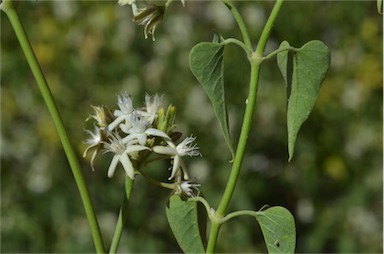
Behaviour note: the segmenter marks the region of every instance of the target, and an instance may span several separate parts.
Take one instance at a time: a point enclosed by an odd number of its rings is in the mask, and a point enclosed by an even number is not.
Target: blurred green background
[[[313,38],[323,40],[331,50],[331,67],[311,116],[303,126],[298,138],[294,159],[288,164],[285,98],[285,86],[274,59],[263,64],[256,112],[241,175],[229,210],[249,209],[258,210],[265,204],[285,206],[295,215],[297,229],[297,252],[382,252],[383,208],[382,156],[383,76],[382,16],[377,13],[375,1],[322,1],[299,2],[289,1],[284,4],[267,45],[267,52],[274,50],[284,39],[297,48]],[[201,189],[213,207],[217,207],[230,170],[230,157],[208,99],[189,70],[188,57],[191,47],[201,41],[210,41],[214,32],[219,32],[225,37],[241,37],[236,24],[227,9],[218,1],[188,1],[184,9],[177,0],[171,7],[156,32],[156,41],[144,40],[143,27],[133,24],[130,6],[120,7],[113,1],[55,1],[49,2],[31,1],[19,3],[20,16],[58,105],[74,146],[80,158],[86,146],[81,142],[87,138],[83,130],[92,126],[84,121],[92,111],[90,105],[116,106],[116,94],[125,91],[133,95],[136,107],[143,105],[145,92],[164,94],[166,102],[177,106],[177,128],[186,136],[194,133],[203,156],[186,160],[192,175],[198,177],[202,185]],[[79,194],[50,117],[7,17],[2,12],[1,22],[1,252],[93,252],[94,248]],[[165,207],[169,192],[150,185],[138,176],[134,187],[129,220],[121,241],[120,252],[181,252],[171,233],[165,217]],[[97,160],[97,172],[91,172],[88,158],[81,161],[107,246],[110,242],[123,193],[124,172],[120,169],[112,180],[105,176],[111,157],[103,156]],[[225,52],[225,84],[232,138],[238,138],[247,90],[249,68],[245,55],[235,46],[227,46]],[[259,227],[255,220],[248,216],[229,221],[222,227],[217,248],[218,252],[266,252]],[[271,1],[253,2],[235,2],[248,25],[252,40],[256,42],[265,21],[273,5]],[[162,177],[168,165],[160,164],[147,170]]]

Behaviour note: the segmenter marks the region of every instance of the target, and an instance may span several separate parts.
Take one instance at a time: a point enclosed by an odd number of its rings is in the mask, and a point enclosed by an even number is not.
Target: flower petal
[[[129,134],[129,135],[125,137],[122,139],[122,143],[125,144],[129,143],[129,141],[131,141],[137,137],[137,135],[135,134]]]
[[[152,150],[156,153],[162,154],[169,155],[173,156],[177,154],[176,149],[172,148],[167,146],[168,147],[162,146],[155,146],[151,148],[153,149]]]
[[[92,171],[95,171],[94,165],[94,161],[97,155],[101,149],[99,148],[97,148],[94,152],[91,158],[90,163]]]
[[[131,178],[133,181],[135,177],[134,173],[134,169],[132,164],[127,154],[125,153],[120,156],[120,160],[126,173],[130,179]]]
[[[107,173],[108,177],[111,178],[114,176],[114,173],[117,165],[119,161],[119,156],[115,155],[112,160]]]
[[[148,128],[145,132],[149,135],[154,136],[162,137],[168,140],[171,140],[171,138],[164,132],[160,130],[152,128]]]
[[[137,139],[140,145],[144,146],[146,144],[147,140],[147,134],[145,133],[139,133],[141,134],[137,134]]]
[[[123,115],[121,115],[117,117],[113,122],[108,125],[108,130],[111,131],[117,127],[124,119],[126,117]]]
[[[176,174],[180,167],[181,157],[179,156],[175,156],[174,158],[172,170],[171,176],[167,179],[170,180],[175,177]]]
[[[134,152],[145,150],[150,150],[150,148],[144,146],[138,145],[131,145],[126,148],[126,153],[129,153],[127,154]]]

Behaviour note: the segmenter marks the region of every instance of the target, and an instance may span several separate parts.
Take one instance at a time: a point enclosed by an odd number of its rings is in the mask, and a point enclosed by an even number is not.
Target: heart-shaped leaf
[[[234,151],[229,133],[229,129],[225,99],[223,75],[223,56],[224,46],[218,43],[203,42],[194,46],[190,52],[189,61],[191,71],[204,88],[212,103],[216,116],[218,119],[226,142],[233,157],[234,155]]]
[[[287,85],[287,96],[288,100],[287,107],[288,145],[289,160],[291,160],[293,155],[296,140],[299,130],[303,123],[308,117],[316,101],[321,84],[324,79],[330,64],[330,56],[328,47],[321,41],[314,40],[307,43],[302,47],[291,52],[287,50],[278,53],[277,58],[278,66]],[[289,48],[289,42],[283,41],[278,49]]]
[[[167,207],[166,208],[166,214],[169,224],[178,243],[184,253],[205,253],[205,250],[202,238],[202,234],[204,238],[206,233],[200,231],[199,225],[202,225],[202,230],[205,230],[206,220],[205,222],[199,221],[199,216],[198,218],[199,211],[197,202],[185,201],[181,197],[177,195],[173,195],[170,199]]]
[[[268,253],[294,253],[295,249],[296,241],[296,235],[295,224],[294,219],[292,215],[286,208],[277,206],[276,207],[272,207],[262,211],[257,212],[256,218],[261,227],[265,242],[267,247]]]

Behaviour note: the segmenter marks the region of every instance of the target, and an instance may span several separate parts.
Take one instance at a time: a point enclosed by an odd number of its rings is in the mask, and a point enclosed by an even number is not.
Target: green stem
[[[8,17],[14,30],[30,67],[43,97],[53,120],[72,171],[75,180],[79,190],[80,194],[90,226],[96,250],[99,253],[104,253],[104,247],[99,227],[91,199],[81,171],[79,162],[70,142],[54,100],[44,76],[21,23],[17,13],[13,7],[11,2],[5,1],[1,7]]]
[[[264,28],[257,47],[256,51],[250,59],[251,67],[251,73],[248,98],[244,117],[236,153],[229,178],[224,192],[215,215],[219,219],[223,217],[233,194],[239,175],[244,155],[248,137],[250,131],[256,100],[260,68],[262,61],[262,56],[265,49],[265,46],[275,20],[283,2],[283,0],[277,0]],[[212,222],[210,235],[207,248],[207,253],[214,253],[221,222],[218,220],[213,220]]]
[[[247,47],[247,48],[252,49],[252,44],[245,24],[241,16],[236,7],[232,4],[230,0],[223,0],[223,2],[232,13],[238,25],[240,30],[243,37],[244,42]]]
[[[226,216],[222,218],[221,223],[223,223],[233,218],[238,216],[247,215],[251,216],[256,217],[256,216],[259,212],[254,211],[250,210],[243,210],[241,211],[232,212],[232,213],[226,215]]]
[[[274,51],[263,57],[263,61],[266,60],[267,60],[273,57],[279,53],[280,53],[284,51],[297,51],[297,49],[293,47],[288,47],[284,48],[278,49]]]
[[[255,53],[257,57],[262,57],[263,53],[265,49],[266,44],[272,28],[279,12],[283,3],[284,0],[277,0],[275,4],[267,21],[259,40]]]
[[[173,190],[175,189],[175,183],[168,183],[160,182],[154,179],[142,171],[139,170],[140,174],[153,185],[165,188]]]
[[[125,193],[122,205],[119,214],[118,221],[116,226],[114,235],[112,241],[109,253],[116,253],[121,237],[123,231],[124,225],[128,217],[128,210],[129,202],[131,195],[134,181],[127,176],[126,178],[125,185]]]
[[[209,237],[209,239],[208,241],[206,253],[210,254],[213,253],[214,253],[216,246],[218,235],[221,224],[219,223],[214,223],[212,220],[211,225]]]
[[[251,126],[256,100],[260,66],[260,63],[251,63],[251,72],[250,85],[246,108],[243,122],[236,152],[230,176],[225,190],[216,213],[219,217],[223,216],[232,196],[237,182],[241,167],[243,158],[245,153],[247,141]]]
[[[226,39],[222,42],[220,43],[226,45],[231,43],[235,44],[239,46],[245,51],[248,56],[250,56],[251,55],[253,51],[252,48],[248,48],[244,43],[236,39],[232,38],[227,38],[229,39]]]

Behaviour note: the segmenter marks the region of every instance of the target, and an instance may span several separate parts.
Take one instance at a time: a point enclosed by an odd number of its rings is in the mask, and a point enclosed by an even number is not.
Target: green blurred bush
[[[295,156],[292,162],[287,163],[285,100],[285,86],[273,59],[263,65],[255,119],[242,172],[230,209],[260,209],[264,204],[285,206],[294,214],[297,225],[297,252],[382,252],[383,207],[382,160],[382,101],[383,53],[381,16],[377,14],[375,2],[321,2],[288,2],[283,5],[266,50],[272,52],[284,39],[297,48],[313,38],[323,40],[331,50],[331,67],[311,116],[303,126],[297,141]],[[50,2],[20,2],[19,7],[20,16],[56,100],[73,143],[80,157],[84,151],[85,128],[91,127],[83,121],[92,111],[90,105],[116,106],[116,94],[125,91],[133,95],[136,105],[142,104],[145,92],[164,94],[167,102],[176,105],[178,130],[196,135],[203,157],[188,161],[189,167],[202,184],[201,189],[214,208],[217,204],[230,171],[230,157],[207,97],[189,71],[188,54],[194,44],[211,39],[214,32],[219,32],[225,37],[240,37],[239,31],[228,10],[217,1],[188,1],[185,8],[175,2],[156,31],[156,41],[144,40],[142,27],[134,25],[129,6],[119,7],[116,2],[98,1],[54,1]],[[92,252],[93,245],[81,201],[55,130],[16,38],[5,15],[1,15],[1,241],[1,252]],[[169,193],[165,190],[159,190],[139,178],[135,184],[129,220],[121,242],[120,252],[180,252],[166,222],[164,209]],[[106,243],[110,242],[123,193],[123,170],[112,179],[105,177],[109,158],[98,158],[96,172],[91,172],[88,159],[82,160],[84,173],[92,195]],[[232,138],[236,141],[241,123],[247,91],[249,67],[244,54],[234,46],[227,46],[225,53],[225,81]],[[218,252],[266,252],[256,220],[244,217],[225,224],[220,234]],[[256,42],[273,2],[246,2],[235,2],[250,28],[251,37]],[[160,164],[147,169],[160,177],[168,166]]]

